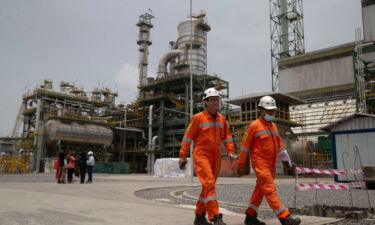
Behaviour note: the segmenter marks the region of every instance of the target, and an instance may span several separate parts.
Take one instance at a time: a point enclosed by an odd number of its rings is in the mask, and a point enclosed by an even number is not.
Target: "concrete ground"
[[[52,174],[40,179],[41,175],[0,175],[0,225],[15,225],[22,224],[43,225],[108,224],[115,225],[119,224],[136,225],[190,225],[194,223],[193,205],[174,205],[140,198],[134,195],[135,191],[151,188],[174,186],[186,186],[199,185],[199,181],[195,179],[193,185],[190,179],[174,178],[156,178],[146,175],[103,175],[95,174],[94,184],[58,184],[54,182]],[[244,215],[224,210],[224,221],[229,225],[243,225]],[[301,216],[302,224],[325,224],[338,220],[331,218]],[[244,178],[220,178],[218,184],[240,184],[244,183]],[[277,219],[264,220],[268,225],[279,224]],[[254,178],[248,178],[247,182],[255,182]]]

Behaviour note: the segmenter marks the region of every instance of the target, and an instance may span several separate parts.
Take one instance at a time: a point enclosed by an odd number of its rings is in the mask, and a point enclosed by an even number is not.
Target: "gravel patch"
[[[309,189],[311,190],[297,191],[296,206],[299,207],[306,205],[312,205],[316,204],[352,206],[351,202],[350,195],[348,190],[317,190]],[[253,189],[255,185],[228,185],[220,186],[220,185],[216,187],[219,200],[243,204],[247,205]],[[282,202],[286,207],[294,207],[295,197],[294,183],[282,183],[277,185],[277,191]],[[355,189],[352,191],[353,205],[357,207],[368,207],[369,205],[367,194],[365,190]],[[375,205],[375,190],[369,190],[370,201],[373,208]],[[199,196],[200,190],[192,190],[188,193],[195,196]],[[264,199],[261,206],[268,207],[268,202]],[[317,203],[316,200],[316,195],[317,197]]]
[[[359,220],[361,221],[355,220],[350,220],[346,219],[338,222],[332,223],[327,223],[327,225],[373,225],[375,224],[375,220],[369,221],[371,220]]]
[[[168,203],[168,204],[183,205],[195,205],[196,201],[197,200],[191,200],[173,197],[172,197],[171,193],[174,192],[177,196],[181,196],[183,192],[187,189],[191,188],[193,187],[179,186],[173,186],[175,187],[170,187],[156,188],[146,189],[135,192],[135,196],[146,199],[151,200]],[[169,199],[169,201],[166,201],[162,199]]]
[[[220,207],[227,209],[233,212],[242,214],[246,208],[254,185],[217,185],[216,187],[219,204],[225,202],[239,206],[234,207],[221,204]],[[159,201],[167,198],[171,201],[165,203],[174,204],[190,204],[195,205],[196,201],[175,198],[171,196],[171,192],[178,190],[182,193],[198,198],[200,191],[200,187],[174,187],[151,189],[143,190],[136,192],[137,197]],[[351,206],[349,191],[345,190],[318,190],[317,194],[318,204]],[[294,183],[282,183],[277,185],[279,196],[285,207],[294,207]],[[305,205],[315,205],[316,191],[314,190],[297,191],[297,207],[301,207]],[[362,190],[352,190],[353,201],[353,205],[359,207],[368,207],[368,203],[366,191]],[[275,218],[275,214],[270,209],[266,200],[264,199],[258,212],[258,213],[261,218],[268,219]],[[346,220],[336,223],[330,223],[339,225],[344,224],[375,224],[375,221],[371,220],[369,221]],[[369,193],[372,206],[375,201],[375,190],[369,190]]]

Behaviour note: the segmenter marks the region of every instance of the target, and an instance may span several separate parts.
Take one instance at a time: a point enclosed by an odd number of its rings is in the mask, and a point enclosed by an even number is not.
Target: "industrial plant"
[[[280,128],[280,132],[294,161],[302,166],[311,167],[317,166],[328,168],[342,166],[335,149],[335,139],[340,133],[332,133],[333,126],[354,118],[358,123],[375,113],[375,2],[370,0],[362,0],[363,38],[361,29],[356,29],[356,41],[345,44],[311,52],[305,52],[302,0],[270,0],[270,16],[272,91],[263,93],[248,93],[242,96],[229,96],[229,83],[218,74],[207,74],[207,53],[208,34],[211,29],[204,12],[182,20],[177,26],[177,36],[166,45],[165,55],[161,54],[156,77],[148,76],[148,57],[154,16],[148,13],[140,15],[136,25],[139,29],[137,40],[139,55],[139,64],[138,97],[130,104],[116,104],[117,93],[106,87],[98,87],[88,91],[69,82],[62,82],[56,86],[53,80],[45,80],[43,84],[31,92],[24,94],[14,128],[12,137],[1,138],[0,151],[7,154],[18,154],[21,149],[22,154],[29,157],[26,161],[30,171],[44,172],[52,168],[52,161],[60,150],[79,152],[93,151],[98,163],[95,169],[99,172],[128,173],[152,173],[155,160],[161,158],[177,158],[185,130],[189,123],[191,102],[194,114],[205,109],[200,96],[205,89],[213,87],[220,91],[222,97],[221,112],[227,118],[237,146],[239,147],[245,127],[259,116],[258,104],[261,97],[268,94],[277,100],[276,122]],[[356,145],[360,150],[364,164],[375,164],[375,153],[370,147],[374,144],[375,126],[357,129],[356,133],[362,133],[367,137],[356,137],[373,142],[354,142],[347,147],[350,152]],[[348,161],[354,160],[354,155],[350,153]],[[354,163],[350,167],[360,167]]]
[[[98,88],[88,91],[81,87],[77,87],[72,83],[62,81],[59,85],[59,89],[53,89],[53,80],[45,80],[43,84],[32,92],[24,94],[13,132],[14,138],[21,134],[8,153],[17,152],[16,145],[23,149],[23,154],[30,157],[27,161],[32,171],[43,172],[52,168],[53,160],[57,155],[59,151],[72,151],[76,153],[93,151],[98,162],[96,168],[98,172],[139,173],[151,173],[155,159],[169,157],[178,157],[181,140],[190,118],[189,105],[189,96],[193,96],[193,109],[195,113],[205,109],[201,101],[201,93],[209,87],[214,87],[222,93],[223,97],[228,98],[228,82],[213,74],[208,76],[206,67],[207,63],[207,33],[211,28],[205,18],[205,13],[201,11],[199,15],[187,18],[177,25],[178,35],[175,40],[168,43],[170,47],[160,59],[156,78],[148,77],[147,71],[148,63],[149,47],[152,43],[150,36],[153,16],[147,13],[141,15],[137,24],[139,31],[137,42],[139,46],[139,70],[138,97],[130,104],[116,104],[117,93],[107,88]],[[190,84],[190,72],[192,76],[192,88]]]

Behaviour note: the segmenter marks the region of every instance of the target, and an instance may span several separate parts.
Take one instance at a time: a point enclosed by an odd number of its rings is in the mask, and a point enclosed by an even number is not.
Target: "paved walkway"
[[[0,182],[0,225],[7,225],[29,224],[38,225],[63,225],[88,224],[92,225],[101,224],[118,225],[116,224],[139,225],[193,225],[194,216],[192,206],[186,205],[172,205],[139,198],[134,195],[135,191],[149,188],[173,186],[192,186],[191,179],[156,178],[145,175],[97,175],[98,182],[91,184],[57,184],[52,182]],[[243,225],[244,215],[224,211],[224,220],[229,225]],[[335,219],[330,218],[310,217],[301,217],[303,224],[324,224]],[[218,183],[227,184],[243,184],[243,178],[221,178]],[[265,221],[268,225],[279,224],[277,219]],[[200,184],[195,178],[194,185]],[[252,182],[255,179],[249,178]]]

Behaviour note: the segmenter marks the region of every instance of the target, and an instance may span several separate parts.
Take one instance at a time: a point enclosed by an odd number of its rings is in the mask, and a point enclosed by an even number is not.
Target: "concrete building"
[[[353,42],[342,45],[303,54],[297,56],[280,59],[279,64],[279,77],[280,91],[288,93],[311,102],[315,102],[321,100],[326,100],[349,97],[355,97],[355,77],[353,72],[355,68],[353,57],[354,52],[357,45],[370,44],[363,47],[363,60],[367,62],[368,67],[374,66],[375,54],[375,47],[373,43],[375,39],[375,2],[368,0],[362,0],[362,7],[363,27],[364,39],[359,38],[358,43]]]
[[[364,35],[364,39],[368,41],[375,40],[375,2],[372,0],[361,0],[362,4],[362,15],[363,21]]]
[[[356,112],[369,113],[375,113],[375,41],[375,2],[368,0],[362,0],[362,6],[363,28],[364,39],[362,39],[360,30],[356,30],[356,41],[345,44],[294,56],[280,59],[278,63],[279,67],[279,90],[304,100],[308,103],[290,108],[292,120],[297,121],[304,126],[293,129],[293,132],[310,140],[316,141],[319,135],[327,135],[327,133],[321,132],[320,128],[338,120],[342,119]]]
[[[350,97],[354,97],[354,76],[353,59],[352,55],[355,47],[355,43],[349,43],[347,44],[317,51],[311,52],[301,55],[280,60],[279,65],[279,83],[280,91],[288,93],[311,102],[315,102],[320,100],[324,100]]]

